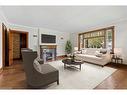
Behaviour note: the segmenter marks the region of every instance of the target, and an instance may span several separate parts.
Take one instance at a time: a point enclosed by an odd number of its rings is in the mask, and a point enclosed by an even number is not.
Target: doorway
[[[7,28],[3,23],[2,26],[2,51],[3,59],[2,57],[3,61],[3,67],[9,66],[12,65],[14,60],[18,60],[22,59],[21,52],[21,48],[28,48],[28,32],[16,30],[10,30],[12,29],[7,30]]]
[[[13,50],[9,52],[9,56],[12,56],[12,59],[10,59],[10,64],[12,64],[11,61],[14,60],[21,60],[22,59],[21,52],[21,48],[28,48],[28,32],[14,30],[10,30],[10,33],[13,35],[9,36],[9,41],[13,41],[8,43],[12,44],[8,46],[12,48],[9,50]],[[12,40],[11,38],[12,36]]]

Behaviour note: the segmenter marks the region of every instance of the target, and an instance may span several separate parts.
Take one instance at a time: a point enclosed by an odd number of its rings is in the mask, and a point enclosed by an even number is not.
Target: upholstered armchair
[[[36,88],[40,88],[46,86],[51,83],[56,82],[57,82],[58,85],[59,83],[59,73],[57,69],[48,64],[43,64],[39,65],[41,66],[41,71],[39,71],[35,68],[33,64],[34,64],[34,60],[35,60],[37,56],[37,52],[27,50],[23,50],[21,51],[22,53],[23,61],[25,74],[26,76],[27,84],[31,87]]]

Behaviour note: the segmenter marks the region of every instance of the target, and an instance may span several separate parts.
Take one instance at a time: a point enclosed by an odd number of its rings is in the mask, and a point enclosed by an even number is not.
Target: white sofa
[[[86,49],[82,49],[81,53],[76,53],[75,55],[75,59],[76,59],[88,62],[99,65],[103,66],[110,62],[111,62],[111,60],[110,51],[109,53],[106,49],[107,52],[105,54],[100,53],[100,51],[102,51],[102,49],[92,48],[84,48]],[[97,56],[97,52],[99,52],[100,54],[102,56]]]

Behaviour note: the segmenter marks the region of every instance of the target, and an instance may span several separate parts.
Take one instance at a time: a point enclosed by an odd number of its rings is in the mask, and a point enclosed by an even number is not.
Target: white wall
[[[7,27],[8,25],[8,24],[5,17],[4,16],[3,12],[2,12],[0,8],[0,69],[2,66],[2,23],[4,23]]]
[[[115,29],[116,33],[115,34],[115,47],[118,48],[122,48],[123,55],[124,59],[124,63],[127,64],[127,21],[125,21],[120,23],[119,23],[114,26],[116,26]]]
[[[42,44],[41,41],[41,34],[47,34],[52,35],[56,35],[56,39],[57,51],[57,56],[64,55],[65,55],[65,47],[66,41],[70,39],[70,33],[59,32],[59,31],[49,29],[41,28],[39,30],[39,37],[40,41],[39,39],[40,46]],[[63,37],[63,39],[60,38]]]
[[[70,39],[72,44],[73,49],[74,51],[74,47],[78,47],[78,32],[76,33],[71,33]]]
[[[57,56],[64,55],[65,53],[65,51],[64,50],[66,41],[70,39],[70,33],[59,32],[59,31],[49,29],[43,28],[39,28],[39,32],[38,31],[38,29],[36,28],[29,27],[20,25],[10,24],[9,23],[9,28],[14,30],[18,30],[21,31],[19,30],[29,32],[29,42],[28,40],[29,45],[28,43],[29,48],[30,48],[36,51],[37,49],[38,51],[38,44],[41,44],[41,34],[45,34],[56,35],[56,39],[57,51]],[[33,37],[33,35],[37,35],[37,37]],[[38,33],[40,34],[38,36]],[[63,37],[63,39],[60,38]]]
[[[117,22],[104,24],[100,25],[97,25],[97,26],[86,29],[85,28],[83,32],[84,32],[87,31],[85,32],[89,31],[102,28],[111,26],[115,26],[115,48],[122,48],[124,61],[124,64],[127,64],[127,20],[122,20]],[[79,32],[75,33],[72,33],[71,35],[71,39],[73,46],[78,46],[78,42],[77,44],[78,41],[77,36],[78,38],[78,34]]]

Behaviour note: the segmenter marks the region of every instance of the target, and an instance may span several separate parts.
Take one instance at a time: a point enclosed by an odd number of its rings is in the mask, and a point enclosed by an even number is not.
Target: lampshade
[[[122,53],[122,49],[120,48],[114,48],[114,53]]]
[[[74,47],[74,50],[77,51],[78,51],[78,47]]]
[[[122,56],[122,49],[120,48],[114,48],[114,53],[118,56]]]

